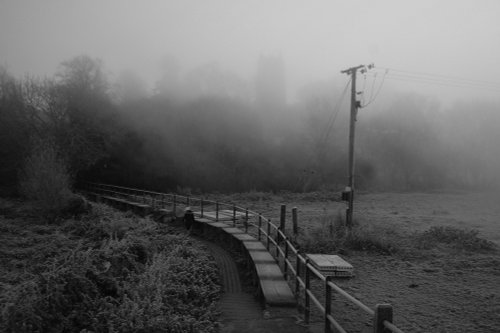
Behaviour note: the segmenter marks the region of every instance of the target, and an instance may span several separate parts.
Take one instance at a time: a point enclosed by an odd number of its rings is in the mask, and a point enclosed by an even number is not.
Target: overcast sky
[[[259,54],[281,54],[286,62],[289,95],[306,82],[335,78],[347,80],[339,71],[348,67],[374,62],[376,66],[484,81],[500,82],[500,0],[347,0],[343,1],[327,0],[104,0],[0,0],[0,63],[16,76],[28,73],[39,75],[52,75],[60,62],[80,54],[85,54],[102,59],[106,68],[115,74],[125,69],[132,69],[149,82],[153,82],[162,57],[172,55],[178,58],[183,69],[187,70],[203,63],[213,62],[248,79],[254,75]],[[477,97],[485,86],[478,83],[466,89],[393,81],[392,84],[417,90],[425,88],[430,93]],[[488,97],[494,99],[500,94],[500,87],[490,89]]]

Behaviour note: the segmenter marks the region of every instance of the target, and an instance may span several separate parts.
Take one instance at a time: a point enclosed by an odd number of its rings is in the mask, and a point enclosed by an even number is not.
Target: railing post
[[[384,320],[392,323],[393,317],[393,309],[391,305],[389,304],[377,304],[375,308],[375,313],[373,323],[373,333],[386,333],[390,332],[389,330],[385,328],[384,324]]]
[[[297,236],[298,232],[298,226],[297,211],[297,207],[293,207],[295,208],[292,208],[292,214],[293,232],[294,236]]]
[[[304,310],[304,322],[309,325],[310,317],[310,298],[308,293],[310,286],[310,271],[308,266],[309,264],[309,258],[305,258],[305,284],[304,297],[305,301]]]
[[[295,294],[297,298],[299,297],[300,287],[299,279],[300,275],[300,263],[301,265],[300,253],[301,252],[297,251],[296,258],[296,267],[295,285]]]
[[[237,226],[236,225],[236,207],[233,203],[233,220],[232,218],[233,222],[233,227]]]
[[[262,216],[263,215],[259,214],[258,219],[258,239],[260,242],[261,238],[261,234],[262,220]]]
[[[244,220],[245,226],[245,233],[248,233],[248,208],[246,208],[245,213],[245,222]]]
[[[190,204],[190,197],[188,196],[186,196],[186,204],[189,208]]]
[[[276,252],[275,256],[278,263],[279,265],[279,255],[280,243],[277,242],[276,244],[276,248],[275,251],[276,249],[275,253]],[[279,236],[279,232],[278,231],[280,230],[277,230],[277,236]]]
[[[204,200],[205,199],[201,198],[200,205],[201,205],[200,209],[201,215],[202,218],[204,214]]]
[[[331,289],[330,282],[332,278],[333,277],[327,275],[325,281],[325,308],[324,321],[325,319],[324,325],[325,323],[324,332],[327,333],[331,333],[331,326],[328,317],[331,313]]]
[[[216,201],[216,222],[218,222],[219,218],[219,203],[220,202]]]
[[[269,252],[270,246],[270,237],[271,237],[270,233],[271,227],[271,219],[268,219],[267,226],[267,235],[266,240],[267,238],[266,247]]]
[[[161,208],[164,209],[165,207],[165,194],[162,193],[161,202]]]
[[[287,262],[288,258],[288,252],[289,248],[288,245],[288,241],[286,237],[284,239],[285,244],[284,255],[284,276],[285,280],[288,280],[288,266]]]
[[[286,205],[282,204],[281,206],[280,219],[280,223],[279,230],[280,230],[284,233],[285,233],[285,229],[286,213]],[[278,244],[281,240],[281,237],[278,232],[277,237],[277,242]]]

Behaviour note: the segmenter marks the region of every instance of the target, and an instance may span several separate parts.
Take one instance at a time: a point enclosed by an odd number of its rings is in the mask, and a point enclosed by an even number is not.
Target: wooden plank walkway
[[[240,242],[253,262],[259,283],[260,289],[266,305],[274,307],[295,307],[297,303],[295,298],[276,261],[263,244],[252,236],[239,229],[225,223],[219,222],[215,222],[206,218],[197,218],[196,222],[201,223],[209,227],[215,228],[222,231]]]

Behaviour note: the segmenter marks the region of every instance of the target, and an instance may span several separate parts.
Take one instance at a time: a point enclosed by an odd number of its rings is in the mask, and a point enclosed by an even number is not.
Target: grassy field
[[[338,225],[345,213],[345,204],[338,201],[338,194],[325,193],[295,194],[286,193],[276,194],[254,192],[243,195],[234,195],[220,200],[230,200],[263,213],[277,222],[279,217],[279,205],[286,204],[288,214],[292,207],[297,207],[299,212],[300,241],[308,252],[339,253],[354,266],[356,276],[351,279],[339,279],[334,281],[371,308],[378,303],[389,303],[393,305],[395,323],[406,332],[498,332],[500,325],[500,218],[500,193],[435,192],[431,193],[363,193],[357,195],[355,204],[356,234],[350,240],[338,235]],[[335,314],[346,327],[354,331],[366,330],[371,325],[369,318],[355,308],[336,297],[333,309]],[[289,213],[287,219],[287,231],[291,232],[290,217]],[[314,281],[318,291],[323,289],[318,281]],[[319,321],[320,317],[316,314],[313,318]]]

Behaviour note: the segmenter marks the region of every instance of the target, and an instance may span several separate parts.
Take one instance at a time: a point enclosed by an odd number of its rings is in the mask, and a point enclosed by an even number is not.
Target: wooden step
[[[292,307],[296,306],[296,300],[287,282],[284,278],[280,268],[274,257],[270,254],[262,243],[252,236],[246,233],[242,230],[234,227],[229,224],[221,222],[214,222],[208,218],[204,214],[204,218],[197,218],[196,221],[211,227],[219,229],[237,240],[243,245],[255,268],[255,272],[259,282],[260,292],[265,302],[268,306],[279,307]]]

